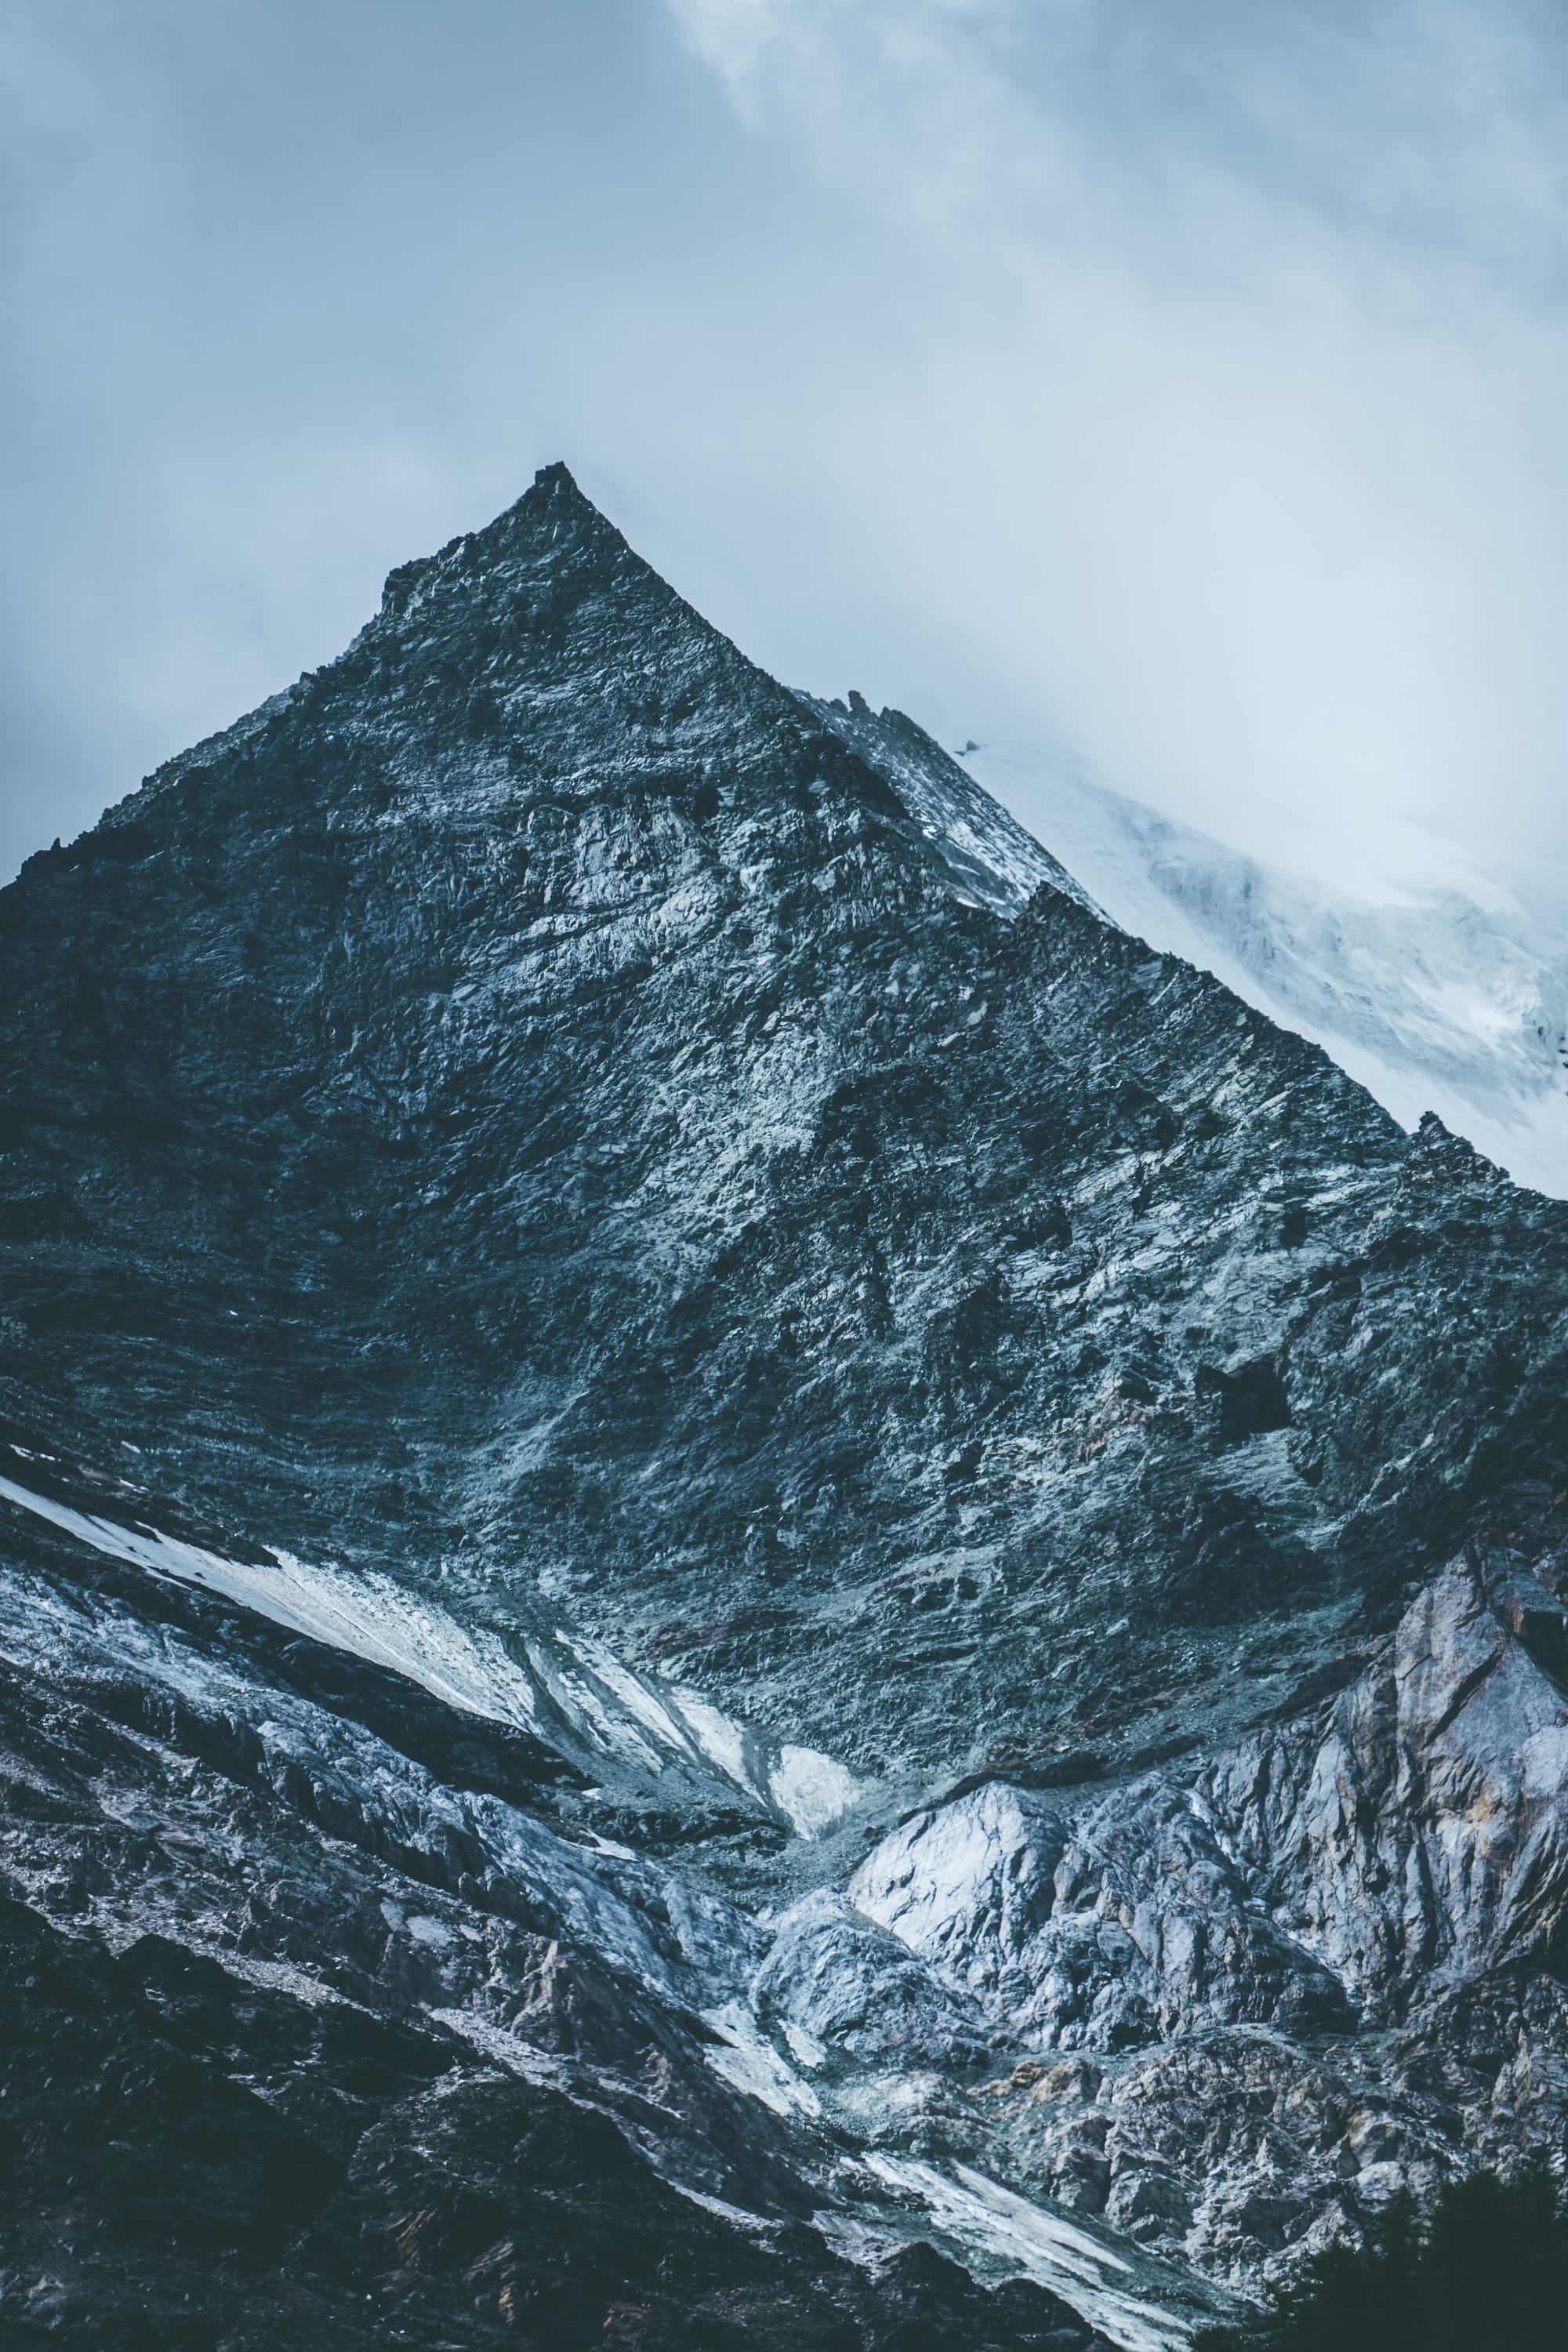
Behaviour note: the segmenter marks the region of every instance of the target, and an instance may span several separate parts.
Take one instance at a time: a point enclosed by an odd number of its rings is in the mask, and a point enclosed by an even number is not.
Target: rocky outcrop
[[[989,2023],[984,2012],[911,1954],[897,1938],[879,1930],[869,1915],[830,1890],[816,1889],[778,1921],[767,1958],[752,1982],[752,2000],[763,2022],[781,2027],[786,2046],[807,2065],[821,2066],[836,2050],[856,2060],[961,2070],[982,2062],[1011,2037]]]
[[[1503,1967],[1552,1965],[1562,1957],[1568,1910],[1568,1612],[1543,1578],[1558,1579],[1555,1559],[1530,1570],[1516,1556],[1479,1546],[1449,1564],[1405,1613],[1383,1657],[1335,1703],[1321,1730],[1260,1734],[1218,1759],[1201,1779],[1202,1796],[1279,1919],[1319,1952],[1355,2000],[1373,2015],[1400,2014],[1442,1988]]]
[[[1479,1546],[1451,1561],[1405,1612],[1387,1645],[1326,1713],[1258,1732],[1182,1781],[1154,1773],[1065,1821],[1057,1804],[997,1781],[910,1822],[879,1845],[848,1881],[858,1907],[1047,2046],[1123,2047],[1210,2025],[1248,2022],[1317,2032],[1405,2012],[1411,2001],[1500,1968],[1554,1963],[1568,1923],[1568,1611],[1546,1581],[1558,1568]]]
[[[1152,1776],[1093,1807],[1066,1828],[1055,1811],[996,1783],[912,1822],[876,1849],[848,1883],[852,1901],[880,1924],[981,1995],[1021,2036],[1043,2048],[1115,2050],[1216,2024],[1248,2021],[1310,2031],[1347,2021],[1345,2000],[1329,1969],[1263,1914],[1247,1874],[1234,1863],[1202,1801],[1193,1791]]]
[[[1443,1569],[1345,1691],[1315,1711],[1257,1732],[1195,1769],[1153,1774],[1078,1807],[995,1781],[915,1816],[876,1847],[847,1883],[853,1904],[1030,2053],[971,2093],[990,2118],[981,2137],[1054,2200],[1236,2280],[1349,2233],[1399,2189],[1424,2189],[1472,2160],[1507,2166],[1554,2141],[1568,2120],[1568,1998],[1556,1972],[1568,1924],[1561,1771],[1568,1721],[1568,1614],[1556,1592],[1559,1566],[1478,1544]]]
[[[874,713],[860,694],[852,690],[846,702],[800,696],[803,706],[889,782],[957,890],[966,900],[1016,917],[1043,884],[1098,913],[1093,902],[1074,877],[912,719],[895,709]]]

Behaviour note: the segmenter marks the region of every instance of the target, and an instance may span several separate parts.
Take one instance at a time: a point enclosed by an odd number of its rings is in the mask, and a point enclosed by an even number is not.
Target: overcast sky
[[[1359,885],[1433,863],[1417,825],[1483,860],[1568,857],[1568,26],[1556,0],[0,0],[0,477],[4,477],[0,869],[89,822],[153,764],[341,648],[374,606],[387,568],[489,518],[557,456],[679,589],[790,682],[900,702],[946,739],[1050,743],[1110,784],[1247,846]]]

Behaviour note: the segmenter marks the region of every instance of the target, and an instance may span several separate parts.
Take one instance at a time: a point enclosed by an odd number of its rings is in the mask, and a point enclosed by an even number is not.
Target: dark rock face
[[[963,901],[946,865],[878,770],[689,613],[557,472],[489,531],[393,576],[381,615],[342,659],[163,773],[79,844],[32,861],[0,919],[11,1314],[26,1336],[14,1411],[49,1395],[56,1436],[132,1435],[157,1487],[265,1539],[452,1578],[500,1615],[542,1578],[587,1622],[853,1759],[927,1770],[1163,1701],[1232,1662],[1237,1624],[1277,1619],[1283,1661],[1305,1611],[1357,1605],[1431,1563],[1488,1494],[1561,1465],[1564,1213],[1502,1184],[1456,1144],[1406,1140],[1327,1060],[1049,889],[1016,923]],[[1308,1238],[1285,1246],[1289,1209],[1308,1209]]]
[[[1162,2342],[1204,2299],[1152,2255],[1243,2284],[1388,2191],[1557,2127],[1562,2021],[1563,1622],[1554,1565],[1568,1462],[1568,1209],[1518,1191],[1432,1120],[1408,1139],[1321,1055],[1114,928],[910,721],[789,695],[679,603],[555,467],[489,530],[401,571],[349,653],[171,767],[0,896],[0,1490],[12,1499],[2,1606],[17,1714],[4,1867],[38,2000],[17,1998],[19,2063],[81,2018],[81,2086],[29,2110],[37,2179],[3,2259],[37,2305],[45,2241],[64,2234],[68,2139],[118,2095],[94,2051],[161,2034],[128,2146],[180,2105],[239,2124],[210,2224],[279,2297],[267,2341],[310,2340],[317,2293],[382,2295],[412,2341],[758,2342],[927,2343]],[[681,2207],[677,2285],[628,2247],[602,2305],[543,2273],[533,2132],[588,2130],[621,2135],[561,2229],[588,2248],[617,2198],[663,2232],[678,2182],[725,2208]],[[64,2341],[105,2342],[141,2294],[167,2315],[188,2270],[146,2252],[58,2280]],[[375,2021],[363,2098],[322,2040],[325,2000]],[[198,1987],[199,2046],[174,2033],[150,1958]],[[107,2170],[80,2194],[94,2210],[131,2195]],[[458,2277],[474,2322],[431,2315]],[[268,2212],[266,2250],[221,2215]]]
[[[260,1657],[234,1612],[174,1592],[146,1597],[116,1573],[68,1574],[47,1557],[0,1580],[0,1868],[11,1891],[0,1904],[0,2305],[6,2343],[121,2347],[374,2345],[711,2347],[878,2347],[922,2343],[1088,2352],[1094,2332],[1035,2282],[978,2284],[875,2206],[868,2175],[855,2203],[879,2256],[874,2273],[835,2252],[812,2223],[815,2197],[833,2204],[837,2154],[805,2116],[784,2123],[730,2080],[736,2030],[702,2020],[698,2005],[742,1999],[763,1940],[743,1916],[640,1864],[563,1837],[542,1817],[548,1793],[519,1773],[510,1799],[445,1785],[355,1717],[305,1696],[315,1660]]]

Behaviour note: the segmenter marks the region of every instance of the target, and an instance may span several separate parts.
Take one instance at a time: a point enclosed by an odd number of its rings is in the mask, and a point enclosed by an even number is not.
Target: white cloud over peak
[[[1557,678],[1568,477],[1552,415],[1568,387],[1563,271],[1568,202],[1568,51],[1562,25],[1533,6],[1216,5],[1174,10],[1156,0],[670,0],[679,25],[760,135],[797,140],[811,170],[893,226],[927,305],[926,414],[932,446],[963,451],[966,495],[987,520],[951,515],[944,488],[919,480],[921,510],[972,635],[952,663],[1034,726],[1052,725],[1110,780],[1260,847],[1313,863],[1407,865],[1415,823],[1479,839],[1499,817],[1563,836],[1559,786],[1568,734]]]

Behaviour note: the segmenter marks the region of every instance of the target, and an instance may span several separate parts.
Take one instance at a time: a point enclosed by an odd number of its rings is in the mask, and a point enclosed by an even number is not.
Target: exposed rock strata
[[[1555,1556],[1530,1570],[1517,1557],[1479,1547],[1448,1565],[1405,1614],[1384,1656],[1335,1703],[1315,1740],[1294,1728],[1257,1736],[1208,1768],[1199,1786],[1217,1824],[1279,1920],[1317,1951],[1367,2013],[1403,2015],[1412,2002],[1492,1969],[1559,1960],[1568,1905],[1568,1613],[1552,1588],[1562,1574]]]

